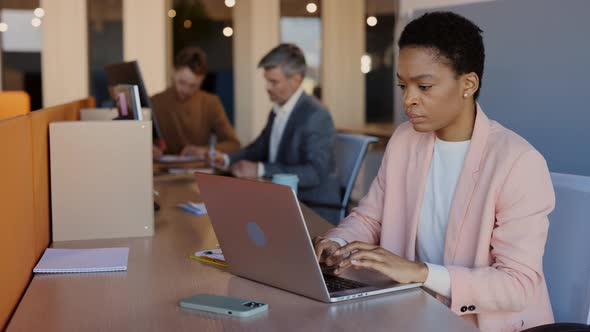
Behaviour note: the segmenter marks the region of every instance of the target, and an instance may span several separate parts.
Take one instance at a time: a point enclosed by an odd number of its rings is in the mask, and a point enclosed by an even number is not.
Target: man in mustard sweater
[[[154,112],[159,124],[162,135],[166,144],[165,152],[170,154],[193,155],[204,159],[208,152],[211,134],[215,134],[217,142],[215,149],[228,153],[240,149],[240,144],[234,130],[229,121],[219,98],[215,95],[201,90],[201,86],[207,71],[207,62],[205,54],[199,47],[188,47],[180,51],[174,62],[174,85],[160,93],[153,96],[152,101]],[[163,152],[159,148],[154,146],[154,158],[158,159]]]

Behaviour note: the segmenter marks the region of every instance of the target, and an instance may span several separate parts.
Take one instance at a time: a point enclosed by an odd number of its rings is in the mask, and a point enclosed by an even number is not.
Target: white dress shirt
[[[280,143],[287,123],[293,110],[303,91],[303,87],[301,85],[282,106],[277,104],[273,104],[273,111],[275,114],[274,120],[272,126],[269,145],[269,163],[275,163]],[[258,177],[262,177],[265,173],[264,164],[260,161],[258,164]]]
[[[272,126],[269,145],[269,163],[275,163],[279,147],[285,127],[296,104],[303,92],[303,88],[301,84],[300,86],[282,106],[274,103],[272,111],[275,115]],[[263,177],[265,173],[264,163],[258,162],[257,169],[258,177]],[[225,168],[229,167],[229,156],[224,153],[224,158]]]
[[[277,154],[280,142],[285,128],[293,109],[300,97],[303,91],[302,85],[300,86],[287,101],[284,105],[281,106],[277,104],[273,105],[273,111],[275,114],[275,116],[272,128],[271,133],[269,148],[269,163],[275,163]]]

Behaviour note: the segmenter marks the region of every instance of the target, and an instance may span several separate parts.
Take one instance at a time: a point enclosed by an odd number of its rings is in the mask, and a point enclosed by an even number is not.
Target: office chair
[[[323,217],[333,224],[338,224],[346,215],[351,193],[361,166],[368,150],[369,144],[377,142],[378,138],[371,136],[340,133],[336,135],[335,150],[336,167],[337,167],[342,200],[339,205],[325,205],[327,204],[318,205],[310,204],[311,207]]]
[[[548,238],[543,259],[544,272],[556,323],[536,328],[530,329],[531,332],[568,331],[590,331],[590,297],[590,243],[588,239],[590,235],[590,221],[588,217],[590,213],[590,177],[569,174],[551,173],[551,177],[556,195],[556,208],[549,216],[550,223],[548,233]]]
[[[0,94],[0,120],[6,119],[21,115],[25,115],[31,111],[31,107],[30,98],[27,92],[21,91],[2,91]]]

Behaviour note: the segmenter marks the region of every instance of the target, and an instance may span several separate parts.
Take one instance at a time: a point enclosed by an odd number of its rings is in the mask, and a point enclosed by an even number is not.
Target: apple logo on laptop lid
[[[254,222],[248,222],[247,225],[247,230],[249,237],[258,247],[262,247],[264,246],[266,241],[264,233],[260,227]]]

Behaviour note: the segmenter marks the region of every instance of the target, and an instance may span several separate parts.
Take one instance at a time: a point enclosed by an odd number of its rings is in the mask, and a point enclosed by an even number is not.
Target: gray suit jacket
[[[293,110],[285,127],[277,153],[276,162],[269,163],[269,148],[271,132],[275,114],[271,111],[267,124],[255,141],[248,146],[236,152],[229,154],[230,164],[242,160],[246,160],[264,163],[266,178],[278,173],[289,173],[299,175],[298,198],[304,202],[326,204],[339,204],[341,200],[341,195],[334,157],[335,130],[330,113],[317,99],[304,93],[302,93]]]

